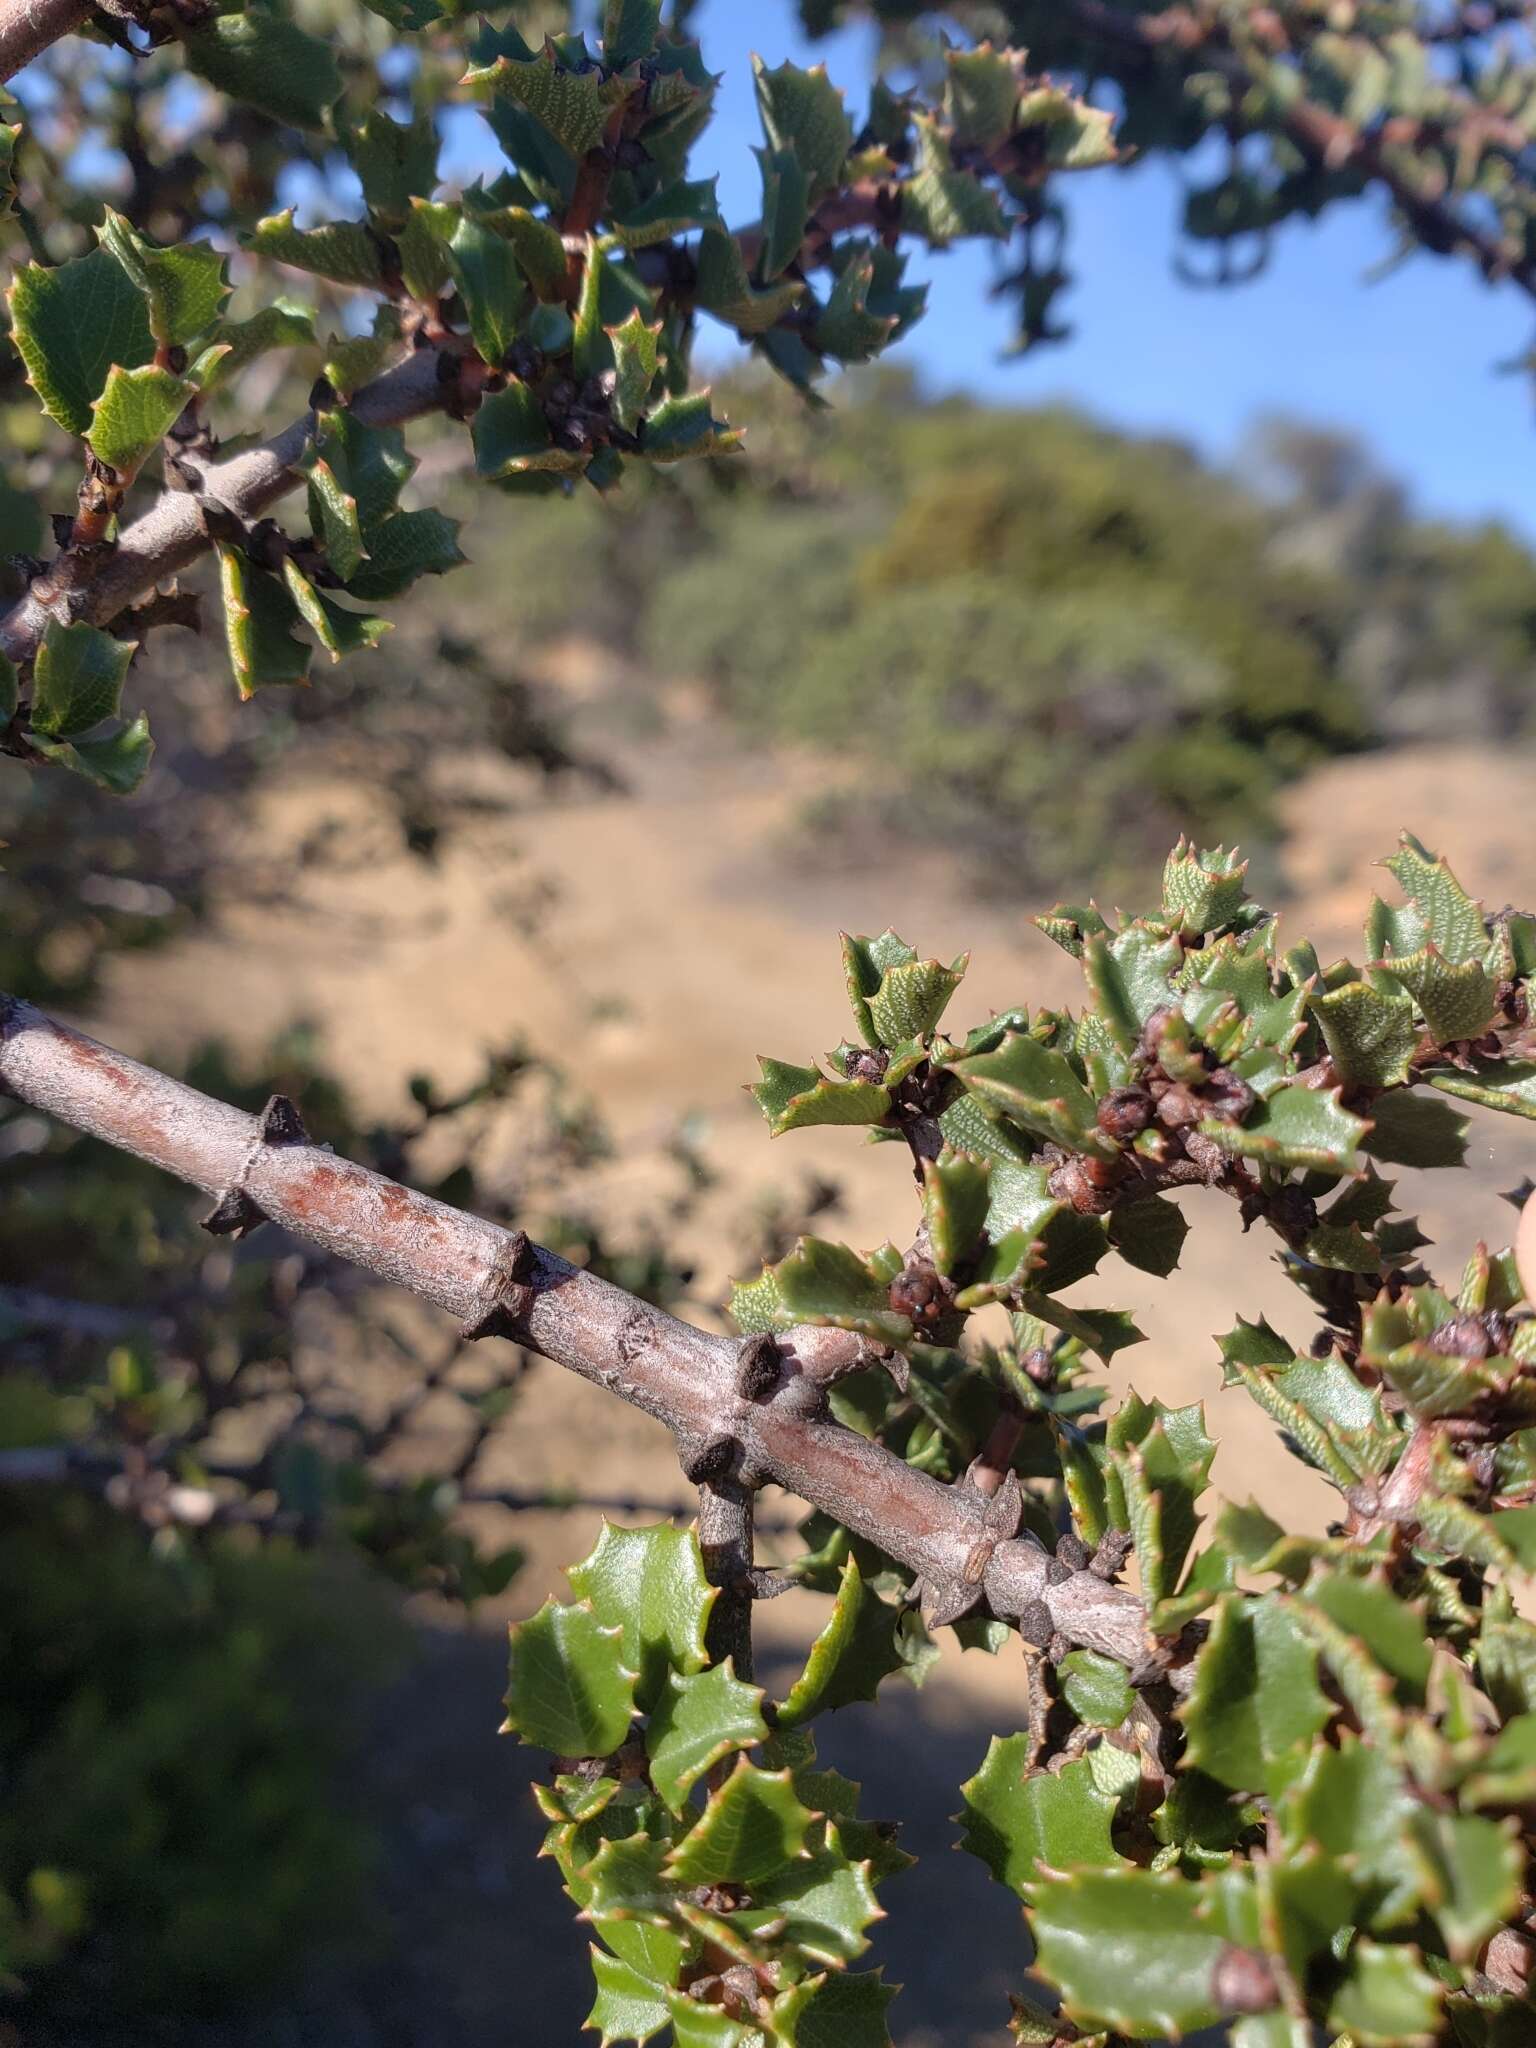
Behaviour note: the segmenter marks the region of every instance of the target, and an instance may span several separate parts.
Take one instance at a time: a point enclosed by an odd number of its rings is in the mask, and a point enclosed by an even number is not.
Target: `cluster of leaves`
[[[336,660],[376,645],[388,622],[367,609],[462,561],[455,523],[434,506],[400,504],[414,466],[397,421],[430,409],[468,421],[476,475],[506,492],[566,492],[580,480],[608,491],[627,468],[733,451],[739,440],[691,385],[690,350],[699,314],[721,323],[809,396],[826,367],[870,361],[922,313],[924,291],[903,282],[902,236],[942,247],[963,236],[1005,237],[1050,174],[1112,161],[1108,119],[991,47],[953,55],[936,108],[879,84],[861,129],[822,70],[757,67],[764,211],[756,226],[733,233],[718,214],[714,181],[689,178],[689,153],[709,121],[715,82],[695,46],[661,24],[660,0],[612,4],[596,51],[577,33],[529,44],[514,25],[479,32],[463,79],[506,156],[506,171],[451,198],[438,197],[439,137],[430,105],[398,122],[384,105],[340,119],[341,76],[324,45],[268,10],[214,18],[222,60],[201,73],[273,118],[334,131],[363,196],[364,216],[302,228],[290,208],[257,221],[240,238],[250,259],[300,272],[350,299],[347,330],[321,346],[310,307],[278,298],[243,320],[228,317],[228,258],[201,239],[160,246],[108,208],[89,254],[20,268],[8,293],[12,338],[47,417],[86,446],[78,513],[30,587],[51,617],[22,673],[0,671],[4,747],[26,760],[54,759],[118,791],[138,786],[151,756],[146,722],[119,718],[123,678],[137,646],[92,616],[91,581],[112,553],[117,517],[145,466],[162,451],[165,482],[201,496],[205,532],[218,553],[226,644],[239,693],[306,680],[316,644]],[[260,354],[312,348],[324,366],[301,442],[281,459],[307,479],[308,534],[242,518],[219,500],[202,469],[214,446],[209,410]],[[427,349],[436,382],[395,401],[389,373]],[[152,599],[138,614],[141,627],[188,616]]]
[[[863,1594],[857,1565],[849,1561],[832,1615],[785,1699],[776,1703],[737,1675],[731,1658],[710,1662],[705,1635],[718,1592],[706,1577],[696,1536],[664,1525],[626,1530],[605,1524],[595,1551],[569,1573],[575,1602],[547,1604],[513,1632],[506,1730],[555,1753],[554,1776],[537,1794],[550,1825],[544,1847],[597,1940],[591,1952],[598,1995],[588,2022],[606,2043],[644,2042],[665,2031],[682,2048],[868,2048],[888,2040],[883,2015],[891,1995],[876,1972],[850,1972],[880,1914],[874,1887],[910,1863],[887,1826],[859,1818],[857,1784],[818,1765],[810,1720],[849,1698]]]
[[[966,1843],[1027,1903],[1044,1984],[1063,2000],[1063,2017],[1024,1997],[1014,2023],[1020,2041],[1154,2039],[1229,2019],[1243,2048],[1308,2048],[1318,2025],[1351,2044],[1512,2043],[1531,2025],[1529,1822],[1536,1634],[1513,1595],[1536,1561],[1536,1328],[1512,1254],[1477,1250],[1453,1294],[1433,1286],[1382,1165],[1459,1165],[1466,1149],[1457,1100],[1532,1115],[1529,987],[1536,918],[1480,910],[1443,863],[1407,836],[1387,864],[1406,900],[1370,904],[1363,969],[1279,945],[1232,855],[1176,848],[1154,913],[1113,923],[1094,907],[1062,905],[1038,923],[1083,963],[1089,998],[1081,1014],[1008,1010],[960,1038],[939,1029],[967,962],[925,960],[893,935],[843,942],[853,1032],[820,1067],[766,1060],[754,1093],[774,1133],[838,1123],[910,1148],[923,1209],[915,1242],[867,1254],[811,1237],[734,1294],[737,1325],[752,1333],[820,1323],[861,1333],[867,1362],[831,1388],[832,1412],[927,1472],[967,1485],[1017,1475],[1025,1525],[1068,1571],[1136,1563],[1152,1649],[1138,1670],[1043,1633],[1032,1659],[1028,1727],[996,1742],[965,1792]],[[1201,1532],[1213,1448],[1199,1413],[1131,1395],[1104,1421],[1088,1365],[1139,1339],[1128,1316],[1061,1300],[1110,1251],[1159,1276],[1175,1268],[1188,1224],[1171,1192],[1195,1184],[1227,1193],[1279,1239],[1284,1266],[1322,1326],[1304,1351],[1265,1324],[1240,1323],[1220,1345],[1226,1371],[1278,1425],[1289,1448],[1339,1489],[1340,1515],[1326,1537],[1293,1537],[1255,1507],[1227,1507]],[[987,1649],[1007,1639],[979,1593],[945,1607],[847,1531],[813,1516],[797,1576],[830,1591],[840,1570],[886,1584],[863,1609],[862,1676],[913,1667],[911,1601]],[[996,1303],[1009,1311],[1008,1341],[961,1344],[968,1317]]]
[[[1225,0],[1212,5],[1150,0],[1104,6],[1096,0],[952,0],[941,15],[970,33],[1012,35],[1054,76],[1113,95],[1123,110],[1120,133],[1126,151],[1201,156],[1183,186],[1184,274],[1199,285],[1241,282],[1262,270],[1274,231],[1376,189],[1391,200],[1397,260],[1418,251],[1466,257],[1488,277],[1515,277],[1529,292],[1536,228],[1530,145],[1536,134],[1536,78],[1521,0],[1348,0],[1341,6],[1310,0]],[[889,30],[894,56],[919,63],[936,60],[931,13],[904,0],[800,0],[802,18],[820,33],[852,15],[873,15]],[[1017,281],[1022,342],[1062,337],[1050,303],[1068,282],[1059,221],[1047,254],[1023,266]]]

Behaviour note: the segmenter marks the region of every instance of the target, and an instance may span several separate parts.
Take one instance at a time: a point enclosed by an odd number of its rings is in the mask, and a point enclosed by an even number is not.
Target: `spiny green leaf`
[[[1109,1243],[1128,1264],[1163,1278],[1176,1269],[1190,1224],[1174,1202],[1155,1195],[1142,1201],[1118,1205],[1108,1216]]]
[[[1188,934],[1204,935],[1215,932],[1232,922],[1244,905],[1247,864],[1222,848],[1202,853],[1182,837],[1165,864],[1162,895],[1165,920]]]
[[[696,1535],[663,1523],[636,1529],[620,1528],[605,1520],[596,1548],[567,1574],[577,1595],[587,1601],[603,1626],[621,1630],[624,1662],[638,1674],[637,1700],[646,1712],[662,1697],[669,1670],[686,1675],[702,1671],[706,1661],[703,1631],[717,1594],[706,1578]]]
[[[1006,238],[1007,224],[996,197],[971,171],[955,167],[949,144],[937,121],[918,113],[914,122],[918,146],[917,167],[902,191],[902,225],[940,249],[955,240],[974,236],[998,239]]]
[[[342,88],[341,74],[328,44],[304,32],[278,12],[255,1],[238,13],[217,15],[197,27],[179,31],[187,67],[224,93],[298,128],[321,129]]]
[[[1172,1002],[1171,978],[1184,960],[1178,939],[1161,935],[1142,924],[1134,924],[1115,935],[1099,930],[1085,935],[1082,953],[1086,978],[1112,1035],[1126,1052],[1134,1049],[1149,1018]]]
[[[632,429],[646,407],[659,370],[662,323],[649,326],[637,308],[622,323],[608,331],[614,360],[615,384],[612,402],[613,414],[622,427]]]
[[[518,323],[527,301],[527,288],[511,244],[470,214],[463,215],[454,226],[448,244],[448,258],[454,282],[463,303],[476,350],[487,364],[500,365],[516,336]]]
[[[1174,2036],[1214,2023],[1221,2016],[1216,1994],[1217,1967],[1236,1934],[1248,1931],[1236,1924],[1246,1903],[1237,1876],[1208,1878],[1200,1884],[1139,1870],[1088,1871],[1037,1886],[1030,1915],[1042,1973],[1062,1990],[1065,2011],[1082,2026],[1108,2026],[1134,2036]]]
[[[742,444],[741,433],[712,415],[709,392],[705,390],[665,399],[645,418],[641,452],[647,460],[663,463],[736,452]]]
[[[589,1604],[561,1605],[550,1598],[536,1615],[512,1629],[506,1729],[522,1740],[570,1757],[611,1755],[625,1740],[635,1708],[636,1673],[624,1661],[623,1631],[602,1624]]]
[[[259,221],[255,228],[242,236],[242,243],[255,254],[340,284],[378,288],[384,281],[383,251],[378,239],[363,222],[335,221],[309,231],[294,227],[292,207]]]
[[[149,323],[156,341],[168,347],[189,345],[214,324],[229,294],[222,256],[208,244],[190,242],[162,248],[141,237],[127,220],[108,208],[98,233],[102,243],[146,297]]]
[[[1334,989],[1313,993],[1309,1003],[1339,1072],[1347,1083],[1378,1088],[1400,1087],[1408,1078],[1419,1035],[1411,997],[1383,975],[1373,982],[1357,979]]]
[[[348,139],[348,155],[360,181],[368,210],[388,228],[398,227],[408,217],[413,197],[429,198],[435,185],[438,148],[436,125],[429,114],[418,115],[409,123],[396,123],[382,107],[372,107],[359,128]]]
[[[964,954],[945,967],[936,960],[901,963],[887,968],[868,1004],[870,1020],[881,1044],[889,1048],[928,1037],[936,1028],[967,969],[970,955]]]
[[[598,1994],[584,2025],[598,2032],[602,2048],[609,2048],[612,2043],[645,2043],[670,2023],[667,1989],[644,1977],[628,1964],[594,1946],[589,1950]]]
[[[141,712],[128,725],[119,724],[100,736],[72,741],[50,739],[33,733],[28,736],[30,744],[45,757],[87,779],[112,795],[131,795],[145,779],[154,751],[146,714]]]
[[[348,593],[364,601],[383,601],[400,595],[424,574],[444,574],[466,561],[458,542],[459,523],[432,507],[397,513],[367,534],[368,561],[346,581]]]
[[[705,229],[698,248],[697,298],[702,308],[742,335],[754,336],[775,325],[804,294],[805,285],[797,280],[782,281],[763,288],[752,283],[738,240],[728,231],[711,226]]]
[[[923,1212],[935,1264],[940,1272],[951,1276],[960,1264],[976,1252],[989,1211],[989,1165],[946,1146],[938,1158],[923,1161]]]
[[[879,1341],[900,1344],[910,1339],[911,1327],[909,1319],[890,1310],[888,1284],[848,1247],[812,1237],[802,1237],[790,1254],[771,1269],[777,1300],[789,1323],[801,1321],[862,1330]]]
[[[1097,167],[1117,160],[1118,152],[1113,137],[1114,116],[1108,109],[1098,108],[1058,85],[1042,84],[1022,96],[1015,115],[1016,132],[1034,132],[1042,138],[1044,160],[1051,168],[1070,171]]]
[[[121,642],[83,620],[67,626],[50,619],[35,658],[30,723],[34,731],[50,739],[74,739],[118,712],[123,683],[138,642]]]
[[[1110,1831],[1117,1801],[1097,1788],[1086,1760],[1071,1761],[1057,1773],[1029,1769],[1030,1736],[993,1737],[981,1770],[962,1787],[964,1832],[961,1846],[984,1861],[998,1879],[1023,1897],[1037,1879],[1086,1866],[1111,1866],[1120,1860],[1111,1845]]]
[[[651,52],[657,41],[661,20],[661,0],[605,0],[602,30],[604,60],[612,69],[621,70]]]
[[[1469,1071],[1459,1069],[1431,1071],[1427,1077],[1435,1088],[1453,1097],[1528,1119],[1536,1118],[1536,1061],[1521,1059],[1474,1060]]]
[[[133,475],[158,445],[193,396],[196,388],[188,381],[150,363],[128,371],[114,365],[109,373],[102,393],[93,406],[89,443],[97,459],[126,478]]]
[[[1096,1127],[1097,1105],[1065,1057],[1026,1034],[1009,1033],[997,1051],[967,1057],[954,1062],[949,1069],[992,1113],[1004,1116],[1024,1130],[1067,1147],[1100,1155],[1111,1149]]]
[[[1342,2033],[1359,2048],[1428,2048],[1438,2031],[1442,1987],[1423,1967],[1415,1949],[1405,1946],[1386,1946],[1362,1937],[1350,1952],[1346,1974],[1328,2006],[1328,2026]]]
[[[833,85],[822,65],[805,70],[789,62],[771,70],[757,57],[752,58],[758,108],[769,148],[793,153],[804,174],[812,206],[837,185],[853,139],[853,129],[839,90]]]
[[[840,1968],[863,1953],[870,1946],[866,1929],[884,1915],[876,1900],[867,1864],[849,1858],[837,1822],[827,1823],[824,1845],[782,1873],[754,1887],[752,1913],[735,1916],[748,1923],[783,1921],[778,1941],[816,1961]]]
[[[775,1714],[775,1726],[780,1729],[797,1727],[820,1711],[836,1680],[839,1668],[855,1644],[859,1616],[865,1600],[864,1586],[856,1559],[850,1554],[845,1564],[831,1615],[813,1644],[804,1668]]]
[[[1224,1149],[1273,1167],[1346,1174],[1359,1170],[1358,1149],[1370,1128],[1369,1121],[1343,1108],[1338,1089],[1315,1089],[1302,1085],[1280,1087],[1240,1125],[1209,1119],[1199,1129]]]
[[[263,354],[277,348],[316,344],[313,309],[279,299],[244,321],[221,324],[218,337],[228,351],[200,381],[205,395],[224,388],[240,370]]]
[[[290,559],[284,561],[284,580],[301,616],[335,663],[350,654],[375,649],[385,633],[391,630],[391,621],[372,615],[354,611],[335,602],[318,590]]]
[[[12,336],[26,366],[28,379],[50,417],[68,433],[83,438],[90,430],[93,405],[105,389],[111,368],[133,369],[150,362],[155,352],[146,299],[108,248],[98,248],[85,257],[49,269],[32,263],[19,268],[7,295]]]
[[[668,184],[612,222],[612,234],[627,251],[645,248],[705,228],[724,229],[718,208],[717,177],[694,181],[681,179]]]
[[[891,2048],[885,2014],[896,1990],[881,1983],[878,1972],[857,1974],[841,1971],[828,1974],[813,1992],[800,2017],[795,2048]]]
[[[1399,852],[1380,863],[1392,873],[1417,912],[1426,937],[1452,965],[1481,957],[1486,947],[1487,935],[1480,907],[1465,892],[1441,857],[1430,853],[1409,833],[1403,832]]]
[[[242,551],[230,545],[218,546],[226,641],[238,694],[248,700],[259,687],[303,684],[308,675],[312,650],[292,635],[300,614],[285,588],[266,572],[255,567]]]
[[[803,241],[810,210],[810,187],[807,175],[793,149],[757,149],[763,185],[762,244],[757,266],[759,276],[765,281],[776,279],[797,256]]]
[[[561,64],[552,45],[546,44],[543,50],[527,60],[505,55],[466,74],[464,84],[488,84],[534,119],[563,150],[578,162],[601,144],[614,96],[604,90],[602,74],[596,67],[576,71]],[[619,98],[626,96],[627,88],[620,87]]]
[[[1107,1729],[1118,1728],[1134,1708],[1136,1696],[1124,1667],[1112,1659],[1092,1651],[1080,1650],[1069,1653],[1057,1667],[1061,1677],[1063,1696],[1074,1714],[1087,1725]]]
[[[698,1779],[731,1753],[766,1741],[768,1733],[761,1711],[762,1690],[736,1680],[730,1658],[721,1663],[689,1676],[670,1670],[664,1690],[652,1710],[645,1735],[653,1785],[674,1813],[683,1812],[688,1792]]]
[[[699,1820],[671,1852],[667,1868],[669,1878],[683,1886],[732,1882],[750,1885],[779,1874],[805,1853],[805,1839],[813,1817],[794,1794],[790,1771],[768,1772],[742,1759],[725,1783],[713,1792]]]
[[[1210,1635],[1197,1657],[1194,1687],[1179,1715],[1186,1729],[1188,1763],[1238,1790],[1268,1790],[1275,1773],[1289,1774],[1312,1739],[1326,1727],[1334,1711],[1317,1683],[1317,1651],[1293,1619],[1272,1600],[1253,1600],[1233,1593],[1218,1604]]]
[[[949,50],[945,52],[946,74],[943,112],[957,144],[991,150],[1011,134],[1020,93],[1020,74],[1017,54],[984,44],[975,50]]]
[[[1495,990],[1481,962],[1471,959],[1454,966],[1443,957],[1432,943],[1419,951],[1384,963],[1395,980],[1402,984],[1413,997],[1436,1044],[1443,1045],[1480,1036],[1492,1023],[1495,1013]]]
[[[513,377],[502,390],[488,395],[476,412],[472,427],[476,473],[491,478],[548,470],[572,470],[581,459],[570,451],[556,448],[542,404],[531,387]]]

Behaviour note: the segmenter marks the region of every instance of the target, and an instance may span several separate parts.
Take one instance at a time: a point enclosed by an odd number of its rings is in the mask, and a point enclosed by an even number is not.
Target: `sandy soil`
[[[798,1133],[770,1151],[743,1087],[759,1050],[803,1060],[837,1042],[845,1028],[835,934],[894,924],[919,947],[945,956],[971,946],[975,965],[954,1013],[968,1020],[1010,1003],[1074,1001],[1078,970],[1013,911],[982,904],[929,851],[817,873],[795,833],[810,771],[804,762],[740,748],[681,697],[663,734],[622,742],[630,796],[537,801],[512,769],[474,769],[526,806],[511,827],[468,832],[434,868],[369,853],[384,842],[373,795],[357,786],[295,778],[268,800],[253,829],[269,861],[278,845],[298,846],[324,813],[362,857],[350,873],[295,869],[293,906],[281,911],[228,900],[216,927],[168,956],[120,959],[94,1026],[133,1051],[177,1046],[211,1033],[254,1046],[298,1015],[320,1024],[332,1062],[367,1106],[392,1107],[406,1075],[428,1067],[446,1086],[470,1074],[482,1049],[516,1031],[576,1069],[619,1140],[594,1189],[612,1218],[641,1217],[656,1194],[658,1148],[683,1114],[697,1118],[718,1184],[686,1238],[705,1295],[716,1300],[755,1203],[808,1170],[840,1181],[845,1205],[830,1229],[859,1245],[902,1234],[911,1212],[898,1148],[865,1149],[842,1133]],[[1494,901],[1536,902],[1536,847],[1526,827],[1530,768],[1520,758],[1471,747],[1439,747],[1335,764],[1292,793],[1284,865],[1287,927],[1330,954],[1358,947],[1358,921],[1375,882],[1369,866],[1407,825],[1448,854],[1467,885]],[[1321,1524],[1329,1495],[1278,1450],[1271,1426],[1241,1394],[1223,1395],[1214,1341],[1241,1308],[1306,1337],[1306,1319],[1260,1241],[1241,1237],[1229,1203],[1205,1195],[1177,1282],[1157,1284],[1111,1260],[1080,1295],[1135,1310],[1151,1341],[1119,1359],[1114,1381],[1172,1401],[1205,1400],[1221,1448],[1215,1482],[1230,1497],[1255,1497],[1294,1527]],[[534,1375],[488,1478],[525,1489],[546,1483],[677,1499],[680,1485],[662,1433],[592,1389],[550,1369]],[[1476,1132],[1470,1172],[1423,1194],[1424,1223],[1454,1269],[1479,1235],[1506,1241],[1510,1213],[1495,1195],[1536,1167],[1536,1130],[1491,1120]],[[1018,1676],[1010,1658],[947,1657],[944,1674],[890,1723],[896,1745],[958,1746],[979,1762],[987,1729],[1014,1726]],[[555,1516],[519,1518],[515,1534],[533,1553],[507,1611],[534,1607],[588,1533]],[[906,2012],[906,2042],[994,2040],[974,1999],[953,2014],[938,1982]],[[618,714],[603,661],[579,648],[562,657],[559,677],[583,705],[583,740],[598,745]],[[575,2039],[567,1971],[554,1986],[547,2033],[464,2024],[454,2044]],[[769,1653],[816,1624],[789,1600],[764,1610]],[[361,2032],[356,2039],[436,2044],[436,2032]],[[434,1765],[417,1800],[431,1810]]]

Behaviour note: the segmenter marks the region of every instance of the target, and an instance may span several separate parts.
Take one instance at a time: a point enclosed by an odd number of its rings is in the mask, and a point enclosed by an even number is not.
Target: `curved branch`
[[[9,0],[0,10],[0,82],[7,82],[20,70],[40,56],[51,44],[81,27],[92,11],[88,0]]]
[[[980,1490],[944,1484],[825,1416],[825,1377],[816,1367],[829,1332],[814,1328],[779,1339],[776,1370],[768,1377],[743,1369],[743,1354],[761,1348],[698,1330],[490,1222],[433,1200],[308,1142],[290,1105],[274,1102],[264,1119],[253,1118],[107,1048],[16,999],[0,995],[0,1086],[38,1109],[199,1187],[215,1199],[222,1228],[267,1219],[453,1313],[471,1334],[505,1335],[620,1396],[672,1429],[685,1472],[699,1484],[738,1477],[748,1486],[771,1480],[813,1504],[920,1575],[941,1600],[961,1587],[984,1595],[995,1614],[1142,1667],[1150,1655],[1144,1609],[1136,1595],[1085,1570],[1071,1571],[1031,1537],[1002,1535]]]
[[[102,627],[162,582],[189,566],[214,545],[202,508],[206,496],[247,524],[259,517],[303,480],[296,467],[315,429],[311,413],[258,446],[200,468],[201,491],[169,489],[120,535],[83,582],[74,586],[57,574],[59,563],[52,564],[0,621],[0,650],[17,663],[32,659],[50,620],[85,620]],[[456,383],[459,357],[430,348],[415,353],[357,392],[348,407],[367,426],[396,425],[440,408]],[[192,458],[183,456],[182,466],[198,468]]]

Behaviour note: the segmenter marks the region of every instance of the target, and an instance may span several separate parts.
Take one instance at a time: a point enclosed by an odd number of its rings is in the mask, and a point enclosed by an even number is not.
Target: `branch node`
[[[781,1355],[777,1341],[771,1333],[762,1332],[745,1339],[738,1354],[736,1373],[736,1391],[744,1401],[758,1402],[770,1396],[778,1386],[781,1372]]]
[[[731,1473],[741,1455],[742,1447],[732,1434],[721,1432],[705,1438],[680,1436],[678,1440],[679,1465],[685,1478],[692,1485],[701,1486],[718,1482]]]
[[[234,1236],[237,1240],[246,1237],[268,1219],[244,1188],[235,1186],[222,1191],[214,1207],[201,1220],[201,1228],[216,1236]]]
[[[274,1146],[307,1145],[311,1142],[299,1111],[291,1099],[275,1093],[268,1101],[259,1119],[259,1139],[262,1144]]]
[[[507,1237],[493,1261],[475,1313],[460,1324],[460,1336],[469,1342],[488,1336],[516,1336],[531,1307],[536,1291],[531,1283],[538,1261],[525,1231],[517,1230]]]

